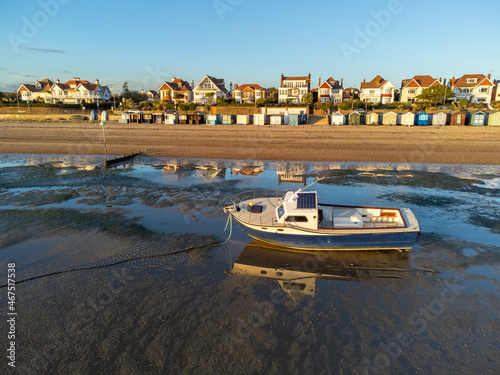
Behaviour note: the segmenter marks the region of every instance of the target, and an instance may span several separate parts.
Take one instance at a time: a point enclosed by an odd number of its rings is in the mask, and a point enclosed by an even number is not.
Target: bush
[[[467,99],[460,99],[459,102],[460,106],[464,107],[468,107],[469,105],[469,100]]]

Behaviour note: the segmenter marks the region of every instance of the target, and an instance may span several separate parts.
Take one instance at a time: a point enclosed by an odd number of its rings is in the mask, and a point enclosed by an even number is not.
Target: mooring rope
[[[16,284],[20,284],[25,282],[47,277],[79,271],[91,270],[110,267],[133,261],[157,258],[175,255],[201,248],[214,247],[221,246],[228,242],[232,234],[232,216],[230,212],[223,232],[219,238],[214,242],[196,246],[192,246],[172,252],[159,254],[135,257],[101,265],[88,266],[69,269],[35,276],[20,280],[16,280]],[[229,234],[226,240],[222,242],[220,242],[228,227],[229,227]],[[7,287],[8,283],[0,286],[0,289]]]

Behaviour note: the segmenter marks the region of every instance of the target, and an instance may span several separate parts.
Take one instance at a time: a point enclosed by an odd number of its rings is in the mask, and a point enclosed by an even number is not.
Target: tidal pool
[[[103,156],[41,155],[0,155],[0,263],[6,279],[8,264],[15,263],[16,373],[65,374],[107,373],[126,374],[176,373],[291,374],[495,373],[498,350],[500,273],[500,166],[369,163],[341,163],[174,159],[140,156],[131,163],[107,170],[100,169]],[[233,226],[230,239],[222,246],[210,246],[218,239],[227,240],[230,228],[223,234],[227,219],[222,210],[233,194],[255,189],[258,194],[281,194],[311,184],[318,176],[327,177],[313,186],[324,203],[410,207],[419,220],[423,234],[410,252],[356,252],[300,253],[271,248],[246,236],[240,227]],[[6,291],[0,298],[4,311],[8,308]],[[11,372],[4,359],[3,368]]]

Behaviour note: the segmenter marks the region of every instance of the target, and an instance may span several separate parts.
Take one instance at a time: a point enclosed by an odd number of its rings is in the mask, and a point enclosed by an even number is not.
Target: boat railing
[[[253,189],[255,190],[249,190],[241,192],[238,193],[233,195],[228,198],[231,202],[231,203],[236,204],[240,203],[242,201],[249,199],[254,199],[258,196],[262,196],[261,195],[262,190],[258,189]],[[276,194],[270,195],[268,191],[268,189],[264,189],[265,194],[264,197],[267,198],[273,196],[277,197],[278,199],[278,189],[271,191]]]

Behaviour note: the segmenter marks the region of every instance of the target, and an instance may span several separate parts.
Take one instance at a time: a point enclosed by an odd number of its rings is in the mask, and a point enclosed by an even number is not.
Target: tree
[[[436,105],[443,102],[443,99],[449,99],[454,97],[454,94],[448,86],[440,85],[436,85],[430,87],[423,90],[421,94],[416,97],[416,99],[425,103],[432,105]]]
[[[209,92],[205,94],[206,97],[210,99],[211,102],[213,100],[211,99],[215,96],[215,92]]]
[[[128,87],[128,83],[129,82],[125,81],[122,86],[122,90],[121,94],[122,98],[130,98],[130,91]]]
[[[313,93],[311,92],[304,94],[301,99],[301,104],[308,107],[313,103]]]

